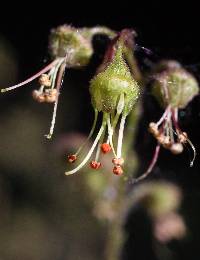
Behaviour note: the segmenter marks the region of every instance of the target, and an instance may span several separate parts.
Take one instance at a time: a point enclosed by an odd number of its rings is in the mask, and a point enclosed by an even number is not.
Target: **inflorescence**
[[[91,81],[89,89],[92,105],[94,109],[94,121],[90,132],[87,139],[80,147],[77,152],[67,156],[68,162],[74,163],[85,146],[95,133],[98,120],[101,115],[102,121],[90,149],[79,165],[64,174],[69,175],[76,173],[90,160],[89,164],[92,169],[98,170],[102,166],[99,159],[101,154],[113,153],[113,174],[122,176],[124,160],[122,146],[126,120],[127,117],[133,109],[140,95],[141,89],[141,79],[139,83],[140,74],[134,56],[134,37],[136,34],[133,30],[125,29],[118,33],[113,31],[106,27],[97,26],[92,28],[77,28],[66,25],[62,25],[51,31],[49,39],[49,53],[52,61],[40,71],[26,80],[16,85],[7,88],[1,89],[1,92],[6,92],[20,87],[26,85],[37,78],[39,83],[39,88],[33,91],[32,95],[35,100],[40,103],[53,103],[54,106],[50,129],[46,136],[49,140],[53,135],[60,92],[66,68],[82,68],[88,65],[94,52],[92,42],[94,34],[105,34],[111,39],[102,62],[98,68],[96,74]],[[174,61],[163,61],[154,68],[151,76],[152,80],[151,82],[152,94],[157,100],[164,111],[162,117],[156,122],[150,122],[149,127],[150,132],[158,142],[151,162],[146,172],[135,181],[143,179],[151,172],[157,161],[161,146],[175,154],[183,153],[184,145],[188,143],[193,150],[194,156],[189,166],[192,166],[196,155],[196,151],[186,132],[182,131],[179,125],[179,120],[178,115],[179,109],[185,108],[188,104],[199,92],[198,84],[195,78],[178,63]],[[116,145],[113,139],[117,134],[117,138]]]

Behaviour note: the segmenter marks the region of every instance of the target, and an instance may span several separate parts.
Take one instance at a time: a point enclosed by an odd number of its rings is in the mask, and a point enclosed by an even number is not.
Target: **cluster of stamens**
[[[162,130],[163,129],[159,130],[157,124],[153,122],[152,121],[149,125],[149,130],[152,135],[157,139],[158,143],[164,147],[164,148],[169,150],[174,154],[179,154],[183,152],[183,143],[184,145],[187,141],[187,134],[184,132],[177,131],[175,132],[177,136],[177,140],[175,142],[175,138],[171,138],[171,136],[167,135],[166,136],[166,131],[164,134]]]
[[[196,155],[196,151],[194,146],[188,137],[186,132],[181,131],[181,130],[178,123],[178,108],[173,108],[169,105],[165,110],[165,112],[157,123],[153,122],[152,121],[149,125],[149,132],[154,136],[158,143],[155,149],[153,157],[146,172],[140,176],[134,181],[135,183],[145,178],[152,170],[157,162],[161,146],[171,151],[171,153],[175,154],[179,154],[183,152],[184,146],[187,142],[189,144],[193,151],[193,157],[191,161],[190,160],[190,165],[192,168]]]
[[[55,124],[56,115],[58,102],[59,92],[60,89],[62,84],[62,81],[66,65],[66,61],[65,58],[57,58],[52,62],[40,71],[26,80],[16,85],[3,89],[1,89],[1,92],[5,92],[18,88],[27,84],[38,78],[39,78],[39,81],[40,87],[38,90],[34,90],[32,93],[33,98],[38,102],[41,103],[54,103],[54,108],[53,113],[50,130],[48,135],[45,136],[49,139],[50,139],[53,133]]]
[[[192,165],[196,155],[196,152],[194,147],[190,140],[189,140],[186,132],[182,132],[178,124],[178,109],[176,108],[172,108],[168,106],[160,120],[156,123],[152,122],[149,125],[149,130],[156,139],[159,145],[160,145],[166,149],[170,150],[173,154],[178,154],[182,153],[184,148],[184,144],[189,143],[193,150],[194,154],[193,160],[191,161],[191,165]]]
[[[113,168],[113,172],[115,175],[119,175],[119,176],[123,174],[123,171],[122,166],[124,163],[124,159],[122,158],[113,158],[112,162],[114,166]],[[105,154],[109,153],[112,149],[109,143],[103,143],[100,145],[101,151],[104,155]],[[95,169],[93,170],[98,170],[102,166],[101,162],[99,162],[96,160],[92,160],[90,163],[90,168]],[[75,154],[71,154],[73,155],[68,155],[67,158],[69,163],[74,163],[77,159],[77,155]]]
[[[118,107],[116,114],[114,120],[109,113],[103,113],[103,119],[102,124],[90,150],[81,163],[74,169],[65,173],[67,175],[73,174],[82,168],[89,160],[92,155],[95,148],[97,147],[95,157],[89,164],[91,169],[97,170],[101,168],[102,164],[99,160],[100,154],[104,155],[113,151],[114,157],[112,161],[113,165],[113,174],[118,175],[123,175],[123,170],[122,166],[124,162],[124,160],[121,155],[122,153],[122,146],[123,136],[125,121],[127,115],[122,114],[124,102],[124,96],[119,100]],[[79,154],[85,146],[90,138],[91,138],[94,132],[97,121],[97,119],[99,112],[95,109],[95,117],[92,128],[88,137],[84,143],[80,147],[76,153],[67,156],[68,163],[74,163],[77,159]],[[117,150],[116,152],[113,143],[113,136],[117,123],[119,119],[121,115],[118,138],[117,146]],[[108,131],[108,135],[106,140],[104,141],[105,137],[106,127]]]
[[[53,88],[55,89],[50,88],[52,83],[50,79],[48,74],[42,74],[39,79],[40,89],[38,90],[34,90],[32,93],[33,98],[37,101],[41,103],[47,102],[45,103],[54,103],[56,100],[58,96],[58,92],[57,89]]]
[[[124,163],[124,159],[122,158],[113,158],[112,162],[114,165],[113,172],[115,175],[119,175],[119,176],[123,174],[123,170],[122,166]]]

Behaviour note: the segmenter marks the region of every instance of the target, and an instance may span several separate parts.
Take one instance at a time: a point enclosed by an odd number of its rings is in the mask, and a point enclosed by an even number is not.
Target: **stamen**
[[[170,141],[170,137],[168,136],[164,136],[163,142],[161,143],[164,148],[169,149],[171,148],[172,142]]]
[[[117,158],[121,158],[122,148],[123,135],[125,122],[126,118],[126,116],[122,115],[121,121],[120,124],[119,132],[118,137],[117,154]]]
[[[90,167],[93,169],[97,170],[101,167],[101,163],[96,161],[91,161],[90,163]]]
[[[112,123],[113,130],[114,130],[118,122],[119,118],[119,117],[121,114],[124,108],[125,100],[124,101],[124,96],[123,92],[120,96],[119,101],[117,107],[117,112]]]
[[[75,155],[68,155],[68,161],[69,163],[73,163],[77,160],[77,156]]]
[[[119,101],[117,107],[117,114],[119,114],[119,116],[122,112],[124,108],[125,100],[124,101],[124,96],[123,92],[120,96]]]
[[[54,107],[52,118],[49,134],[45,135],[47,139],[51,139],[51,138],[53,134],[56,118],[57,109],[59,97],[60,92],[59,94],[59,92],[62,85],[62,83],[65,71],[66,65],[65,61],[61,66],[59,72],[57,81],[56,85],[56,89],[58,93],[57,92],[57,97],[55,102]]]
[[[170,115],[169,126],[169,133],[171,141],[171,143],[174,143],[175,142],[174,137],[174,132],[172,124],[171,116]]]
[[[111,147],[109,144],[110,143],[104,143],[102,144],[101,145],[101,151],[105,154],[110,152],[112,148]]]
[[[97,163],[99,160],[100,153],[101,147],[101,145],[104,139],[105,133],[105,128],[104,130],[98,144],[96,153],[95,160]]]
[[[101,143],[99,141],[99,145],[98,143],[96,154],[95,159],[96,163],[99,159],[101,147]]]
[[[40,76],[41,75],[47,72],[56,65],[59,61],[59,59],[56,59],[40,71],[39,72],[35,74],[31,77],[24,81],[18,84],[7,88],[1,89],[2,94],[4,92],[6,92],[12,90],[27,84],[29,83]]]
[[[175,126],[178,137],[179,137],[180,134],[183,134],[183,133],[180,129],[178,122],[178,109],[174,109],[174,111],[172,111],[172,117],[174,125]],[[192,167],[194,163],[196,156],[196,150],[193,144],[189,138],[188,139],[187,134],[184,134],[187,141],[188,143],[191,147],[193,151],[193,157],[191,161],[190,162],[190,167]]]
[[[53,103],[56,102],[57,98],[58,98],[58,94],[59,94],[57,90],[58,89],[45,89],[45,90],[44,94],[43,94],[45,98],[45,102],[49,103]]]
[[[155,165],[158,159],[159,154],[160,150],[160,145],[159,143],[156,147],[154,154],[154,155],[150,164],[146,172],[139,177],[134,180],[133,179],[133,183],[136,183],[147,177],[151,172]]]
[[[116,165],[115,167],[114,165],[113,172],[114,174],[119,176],[123,174],[123,170],[121,166],[120,165]]]
[[[124,163],[124,159],[122,158],[113,158],[112,162],[115,166],[116,165],[122,166]]]
[[[34,100],[35,99],[37,102],[41,103],[45,102],[45,99],[44,94],[37,90],[35,90],[32,92],[32,96]]]
[[[91,148],[86,156],[82,162],[74,169],[70,171],[66,172],[65,171],[65,175],[70,175],[75,173],[81,169],[87,162],[90,158],[95,148],[98,143],[105,128],[106,123],[105,120],[104,120],[101,127],[95,140],[94,141],[94,142]]]
[[[113,152],[114,156],[117,157],[113,144],[113,139],[112,141],[113,133],[113,129],[110,122],[110,114],[107,119],[108,130],[108,134],[109,142]]]
[[[60,61],[55,67],[51,69],[50,73],[52,73],[52,82],[51,89],[54,89],[56,81],[58,71],[61,65],[65,60],[65,58],[61,58],[63,59],[60,59]]]
[[[174,118],[177,123],[178,121],[178,108],[175,108],[174,111]]]
[[[114,131],[117,124],[119,120],[120,114],[116,113],[112,121],[112,114],[111,116],[111,120],[113,131]]]
[[[167,116],[170,109],[170,105],[169,107],[168,105],[164,112],[162,116],[158,122],[156,123],[157,127],[165,120]]]
[[[188,139],[187,134],[186,132],[183,132],[181,133],[176,134],[178,135],[178,139],[180,143],[185,144],[187,141],[187,137]]]
[[[180,143],[173,143],[170,148],[170,150],[172,153],[177,155],[178,154],[182,153],[183,151],[183,145]]]
[[[191,147],[193,151],[193,157],[191,161],[190,162],[190,167],[194,167],[193,166],[196,156],[197,152],[196,154],[196,150],[193,144],[189,138],[185,138],[187,139],[187,141]]]
[[[95,112],[93,124],[90,132],[84,143],[81,145],[75,154],[77,156],[85,146],[89,140],[92,136],[94,132],[96,125],[98,117],[98,110],[96,109],[93,111]]]
[[[160,135],[160,132],[159,132],[157,124],[153,122],[150,122],[149,125],[149,129],[148,129],[151,134],[156,138]]]
[[[39,79],[39,84],[45,86],[46,87],[50,87],[51,85],[51,81],[48,74],[42,74]]]

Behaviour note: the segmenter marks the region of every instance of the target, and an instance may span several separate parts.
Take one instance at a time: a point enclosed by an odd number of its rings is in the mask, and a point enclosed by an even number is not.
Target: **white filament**
[[[158,126],[165,120],[167,116],[170,109],[170,106],[168,106],[165,110],[162,116],[158,122],[155,124]]]
[[[58,96],[54,104],[54,108],[52,118],[50,129],[49,134],[48,134],[44,136],[48,139],[51,139],[52,136],[54,131],[55,124],[57,111],[58,101]],[[58,94],[59,96],[59,93]]]
[[[105,128],[105,122],[103,122],[102,125],[92,146],[88,153],[82,162],[74,169],[70,171],[66,172],[65,171],[65,175],[71,175],[75,173],[81,169],[87,162],[90,158],[94,150],[98,143]]]
[[[59,98],[60,92],[59,94],[59,90],[62,84],[62,79],[64,74],[65,68],[65,63],[63,63],[63,58],[62,60],[59,64],[59,66],[55,69],[57,70],[55,72],[57,76],[57,72],[60,67],[60,69],[58,77],[57,86],[56,88],[58,92],[57,91],[57,96],[56,100],[54,104],[54,108],[52,117],[50,129],[49,134],[48,134],[44,136],[48,139],[51,139],[52,135],[53,135],[56,119],[57,110]],[[53,84],[55,84],[54,82]],[[55,77],[56,79],[56,76]]]
[[[118,137],[117,152],[117,158],[121,158],[122,148],[123,136],[124,128],[126,117],[127,116],[122,116],[120,124],[119,132]]]
[[[107,121],[108,130],[108,134],[109,142],[113,152],[113,153],[116,158],[116,154],[113,144],[113,129],[110,122],[110,116],[108,116]]]
[[[119,114],[119,116],[122,112],[124,108],[125,101],[124,100],[124,94],[121,94],[120,97],[117,107],[117,114]]]
[[[196,156],[196,150],[193,144],[190,140],[190,139],[187,138],[187,141],[191,147],[193,151],[193,157],[191,161],[190,162],[190,167],[194,167],[193,166]]]
[[[95,109],[94,113],[95,111],[95,114],[93,124],[90,132],[84,143],[80,146],[78,150],[75,154],[77,156],[80,152],[85,146],[86,144],[89,140],[93,134],[96,126],[98,115],[98,110]]]
[[[59,59],[57,59],[55,60],[48,65],[43,69],[31,77],[24,81],[18,84],[7,88],[1,89],[1,92],[6,92],[17,88],[27,84],[29,83],[40,76],[41,75],[47,72],[56,65],[59,61]]]

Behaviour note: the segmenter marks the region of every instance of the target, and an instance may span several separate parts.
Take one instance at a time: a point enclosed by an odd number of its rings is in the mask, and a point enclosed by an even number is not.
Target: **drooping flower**
[[[100,33],[106,34],[111,37],[114,37],[115,33],[111,30],[105,27],[81,28],[76,28],[67,25],[63,25],[51,30],[49,41],[49,53],[51,57],[52,62],[45,67],[43,69],[26,80],[16,85],[7,88],[1,89],[2,93],[18,88],[29,83],[38,78],[39,78],[39,84],[40,86],[38,90],[34,90],[32,94],[34,99],[38,102],[43,103],[54,103],[54,107],[50,130],[46,136],[49,140],[51,138],[54,130],[55,123],[59,96],[63,78],[66,68],[82,68],[88,64],[93,53],[92,42],[92,38],[95,34]]]
[[[155,150],[154,155],[149,167],[145,173],[136,180],[136,182],[146,177],[152,170],[155,165],[158,158],[161,146],[169,150],[174,154],[178,154],[182,153],[184,149],[184,145],[188,143],[191,147],[193,151],[193,158],[190,163],[191,168],[192,167],[196,156],[196,151],[194,146],[188,137],[186,132],[182,131],[179,125],[179,121],[178,114],[179,110],[185,108],[189,103],[199,92],[198,83],[194,76],[185,70],[178,62],[174,61],[162,61],[156,68],[155,73],[153,76],[152,93],[159,103],[164,109],[164,112],[161,118],[156,122],[151,122],[149,125],[149,130],[151,134],[155,137],[157,141],[157,145]]]
[[[93,135],[99,114],[102,114],[102,121],[101,126],[91,147],[88,153],[80,164],[72,170],[65,173],[67,175],[73,174],[80,170],[90,159],[96,148],[96,154],[94,158],[90,163],[91,168],[98,169],[102,166],[99,161],[100,151],[104,154],[109,152],[112,150],[114,157],[112,161],[114,165],[113,169],[113,173],[117,175],[123,174],[123,170],[122,166],[124,162],[122,155],[122,148],[124,128],[126,120],[126,118],[132,109],[139,96],[139,86],[133,77],[127,64],[124,51],[127,47],[126,44],[124,31],[122,31],[113,41],[107,51],[102,65],[100,67],[96,76],[91,80],[90,87],[91,100],[95,113],[94,122],[90,133],[87,140]],[[70,162],[74,162],[85,144],[73,155],[69,155],[68,159]],[[119,122],[119,129],[116,149],[113,141],[113,136],[116,131],[116,127]],[[127,31],[126,33],[128,33],[132,36],[131,32]]]

